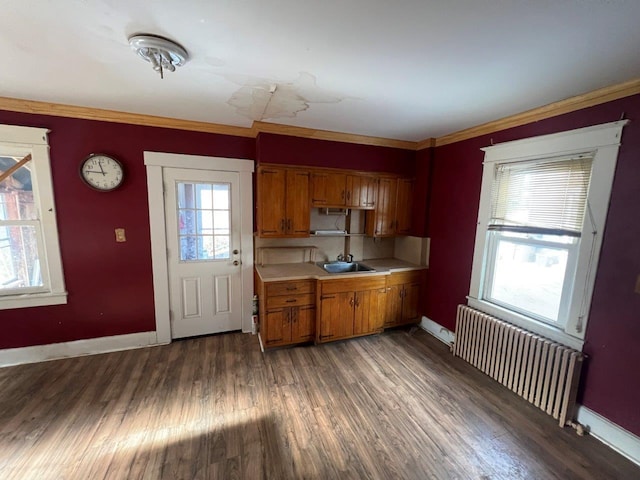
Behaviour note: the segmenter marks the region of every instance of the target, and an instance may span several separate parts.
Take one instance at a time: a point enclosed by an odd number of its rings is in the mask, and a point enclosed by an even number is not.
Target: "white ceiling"
[[[414,141],[435,137],[640,76],[640,0],[265,0],[1,0],[0,5],[0,96],[37,100],[249,127],[254,119],[290,125]],[[173,73],[167,72],[163,80],[129,48],[127,38],[136,33],[150,33],[171,38],[187,48],[191,61]],[[278,85],[274,95],[267,93],[272,85]]]

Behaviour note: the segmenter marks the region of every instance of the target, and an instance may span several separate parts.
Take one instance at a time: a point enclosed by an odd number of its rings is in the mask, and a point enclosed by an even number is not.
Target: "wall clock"
[[[123,183],[124,177],[124,170],[122,164],[116,159],[110,156],[103,154],[90,154],[82,163],[80,167],[80,175],[83,181],[90,187],[96,190],[105,192],[115,190]]]

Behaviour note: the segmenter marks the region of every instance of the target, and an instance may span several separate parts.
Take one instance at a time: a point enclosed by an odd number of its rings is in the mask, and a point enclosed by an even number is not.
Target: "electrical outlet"
[[[115,231],[116,242],[126,242],[125,229],[123,228],[116,228]]]
[[[635,287],[635,293],[640,294],[640,273],[637,277]]]

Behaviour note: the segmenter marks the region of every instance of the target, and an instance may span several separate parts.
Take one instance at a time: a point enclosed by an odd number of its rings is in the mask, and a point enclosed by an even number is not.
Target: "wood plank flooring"
[[[448,352],[446,347],[422,331],[396,330],[377,336],[324,345],[260,352],[255,336],[236,333],[181,341],[165,346],[0,369],[0,479],[12,479],[450,479],[639,479],[640,468],[588,436],[580,438],[570,429],[560,429],[555,421]]]

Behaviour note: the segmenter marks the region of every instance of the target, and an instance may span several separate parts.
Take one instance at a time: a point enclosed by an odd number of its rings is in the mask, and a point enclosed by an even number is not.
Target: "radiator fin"
[[[556,419],[562,427],[573,420],[578,383],[583,360],[582,353],[542,337],[489,315],[464,305],[459,305],[456,320],[456,337],[452,350],[455,355],[463,359]]]

